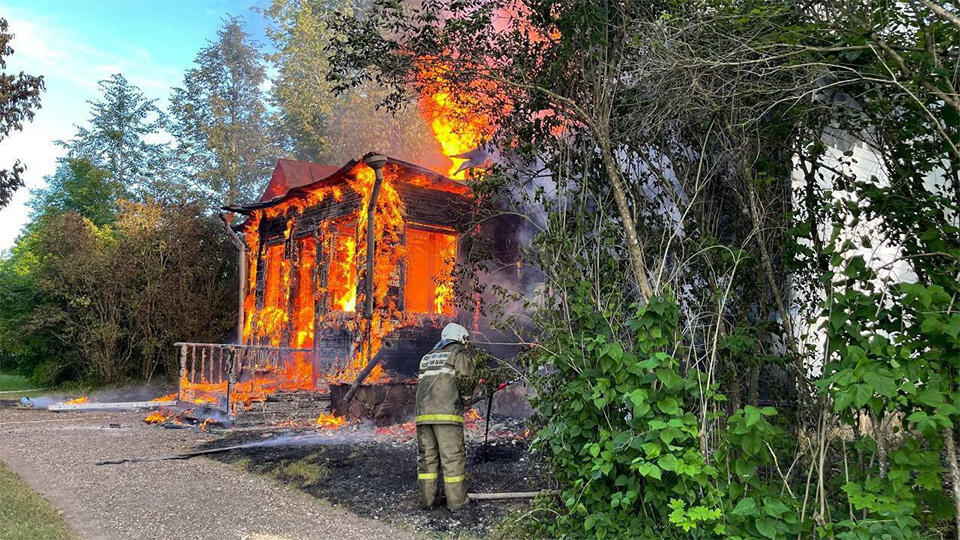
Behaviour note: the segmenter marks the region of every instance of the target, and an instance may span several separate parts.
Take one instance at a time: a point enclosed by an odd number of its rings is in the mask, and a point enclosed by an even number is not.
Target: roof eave
[[[298,193],[305,193],[317,187],[331,178],[343,175],[350,171],[359,163],[363,162],[363,157],[355,159],[351,159],[340,168],[322,179],[291,189],[282,195],[266,201],[237,205],[229,205],[221,207],[222,210],[248,215],[254,211],[269,207],[280,203]],[[439,185],[455,186],[459,188],[469,187],[437,172],[409,162],[387,156],[387,162],[406,168],[425,175]],[[375,152],[369,152],[363,156],[369,155]]]

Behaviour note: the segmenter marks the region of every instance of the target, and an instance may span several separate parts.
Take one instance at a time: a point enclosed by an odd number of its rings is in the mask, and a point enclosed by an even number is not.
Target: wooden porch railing
[[[331,370],[331,362],[320,358],[316,350],[299,348],[204,343],[175,343],[179,349],[180,367],[179,400],[188,403],[192,402],[221,410],[233,416],[237,402],[263,401],[267,395],[283,390],[296,391],[326,390],[326,380],[322,375]]]

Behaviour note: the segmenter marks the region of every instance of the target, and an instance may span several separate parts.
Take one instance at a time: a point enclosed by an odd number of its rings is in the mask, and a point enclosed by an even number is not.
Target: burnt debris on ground
[[[530,507],[530,500],[474,501],[469,509],[453,514],[442,508],[424,510],[419,505],[416,471],[416,445],[411,424],[375,429],[369,426],[356,426],[334,431],[292,430],[285,433],[249,431],[230,433],[197,449],[213,448],[251,443],[249,447],[207,456],[213,459],[238,466],[255,473],[267,475],[335,505],[341,506],[359,515],[413,528],[429,534],[488,536],[510,511]],[[531,491],[548,488],[538,459],[529,452],[527,441],[518,434],[524,431],[507,428],[498,422],[492,422],[490,440],[484,445],[482,427],[467,430],[467,466],[470,492],[498,492]]]

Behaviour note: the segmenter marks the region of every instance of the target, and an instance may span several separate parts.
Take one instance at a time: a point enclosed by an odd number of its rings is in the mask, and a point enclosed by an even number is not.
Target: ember
[[[378,435],[383,435],[393,437],[408,438],[413,436],[416,431],[416,426],[414,422],[406,422],[406,423],[380,427],[375,428]]]

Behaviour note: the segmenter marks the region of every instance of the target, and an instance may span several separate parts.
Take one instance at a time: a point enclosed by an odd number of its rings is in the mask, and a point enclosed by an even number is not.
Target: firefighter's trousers
[[[466,459],[463,426],[452,424],[418,424],[416,428],[418,447],[418,483],[420,488],[422,505],[429,507],[436,505],[438,492],[438,480],[442,477],[447,504],[449,510],[458,510],[468,505],[465,477]]]

